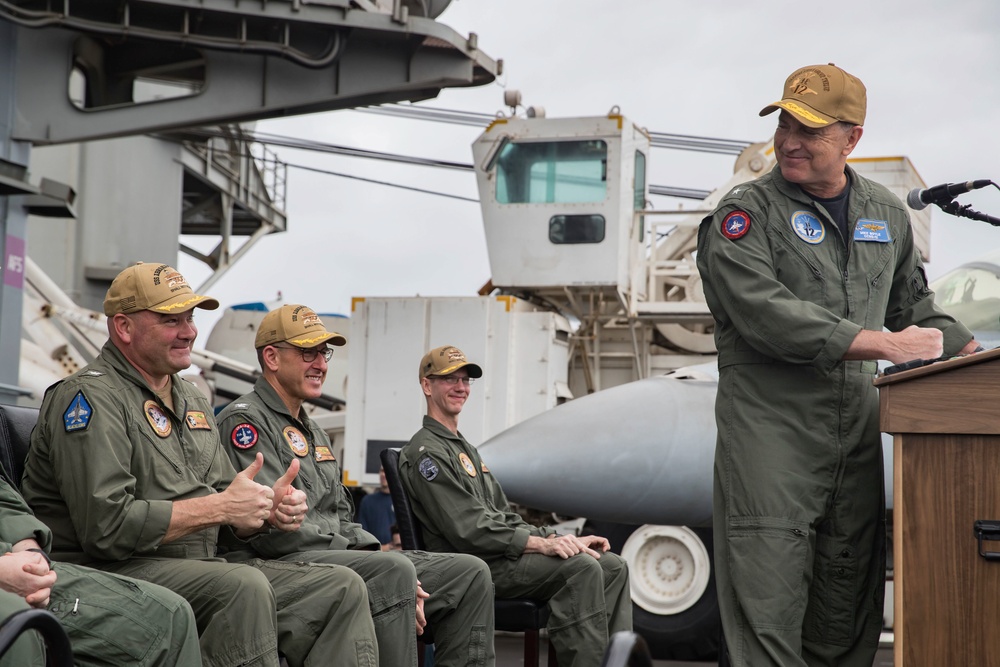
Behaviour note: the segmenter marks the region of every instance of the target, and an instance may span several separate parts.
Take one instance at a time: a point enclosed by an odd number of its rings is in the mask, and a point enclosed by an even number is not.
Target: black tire
[[[719,649],[722,632],[718,606],[714,567],[713,540],[711,528],[691,528],[702,541],[708,551],[712,569],[707,587],[701,598],[690,608],[679,614],[671,616],[655,615],[633,604],[633,630],[642,636],[648,645],[653,658],[660,660],[683,660],[714,661],[719,659]],[[625,541],[639,526],[587,521],[582,532],[607,537],[614,552],[620,554]]]

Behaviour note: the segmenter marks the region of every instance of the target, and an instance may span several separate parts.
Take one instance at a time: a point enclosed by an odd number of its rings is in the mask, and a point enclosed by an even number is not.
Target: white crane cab
[[[607,117],[550,119],[513,117],[496,119],[472,145],[493,285],[510,290],[557,288],[568,286],[607,286],[624,293],[632,287],[630,274],[644,253],[643,229],[633,212],[644,207],[647,194],[646,164],[651,142],[647,133],[614,110]]]

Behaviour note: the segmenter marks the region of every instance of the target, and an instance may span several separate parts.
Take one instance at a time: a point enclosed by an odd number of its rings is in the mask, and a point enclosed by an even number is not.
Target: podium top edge
[[[949,359],[932,363],[927,365],[889,375],[881,374],[874,380],[874,385],[878,387],[945,372],[957,368],[991,361],[1000,358],[1000,347],[977,353],[953,357]]]

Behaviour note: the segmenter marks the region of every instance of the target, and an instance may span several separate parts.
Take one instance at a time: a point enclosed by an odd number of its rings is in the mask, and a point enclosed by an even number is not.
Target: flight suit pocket
[[[161,608],[145,604],[146,597],[135,582],[97,572],[96,576],[81,576],[74,579],[74,585],[63,591],[53,592],[49,609],[75,638],[73,645],[75,658],[87,657],[102,664],[142,664],[161,637],[165,624],[170,619]],[[157,616],[153,610],[162,612]]]
[[[751,627],[790,630],[800,629],[805,608],[806,584],[805,572],[809,549],[807,524],[773,517],[739,517],[730,520],[728,547],[733,587],[738,606],[742,609]]]
[[[922,266],[917,266],[913,272],[908,276],[906,284],[908,298],[907,305],[911,305],[924,298],[930,293],[925,271]]]
[[[803,640],[829,645],[851,646],[855,623],[855,612],[858,587],[858,559],[853,547],[819,536],[817,544],[813,577],[803,634]]]

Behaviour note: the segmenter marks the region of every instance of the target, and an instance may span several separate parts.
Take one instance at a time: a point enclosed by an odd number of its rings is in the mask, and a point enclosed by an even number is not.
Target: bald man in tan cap
[[[309,416],[304,402],[320,397],[334,346],[343,346],[347,340],[338,333],[327,330],[320,317],[309,307],[288,303],[268,313],[259,326],[255,342],[262,373],[252,391],[236,399],[219,414],[218,422],[228,452],[236,467],[243,467],[263,453],[266,462],[257,479],[274,482],[289,465],[302,464],[299,478],[293,483],[307,493],[310,509],[298,531],[256,536],[230,550],[225,557],[235,562],[257,557],[342,565],[351,568],[365,580],[378,639],[381,664],[385,667],[414,667],[417,663],[416,636],[428,621],[433,629],[436,665],[443,667],[491,667],[495,661],[493,641],[494,618],[493,587],[489,570],[481,560],[465,554],[436,554],[420,551],[382,552],[377,538],[354,521],[351,497],[341,483],[342,473],[328,436]]]
[[[45,396],[24,472],[23,493],[36,514],[53,532],[52,557],[158,583],[180,594],[192,605],[197,621],[205,666],[278,665],[279,649],[291,666],[323,664],[373,666],[378,658],[364,581],[347,568],[256,560],[245,564],[230,564],[215,556],[220,533],[234,540],[247,539],[263,531],[296,531],[308,507],[304,495],[290,485],[299,467],[291,465],[271,488],[253,481],[264,462],[260,456],[238,474],[222,449],[211,405],[195,387],[176,374],[191,365],[191,351],[197,332],[193,319],[194,308],[215,309],[217,300],[195,294],[181,274],[165,264],[138,264],[123,270],[112,283],[104,304],[110,338],[94,362],[49,389]]]
[[[714,317],[720,376],[716,407],[717,431],[713,520],[718,595],[726,642],[733,665],[770,666],[834,665],[871,667],[882,626],[885,567],[885,517],[878,395],[873,383],[879,359],[897,362],[975,352],[978,346],[968,329],[935,306],[905,207],[888,189],[856,173],[846,162],[863,135],[868,91],[858,78],[831,63],[798,68],[786,79],[780,98],[760,111],[761,116],[779,111],[773,143],[777,166],[762,178],[734,187],[700,226],[697,260],[707,302]]]

